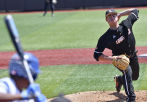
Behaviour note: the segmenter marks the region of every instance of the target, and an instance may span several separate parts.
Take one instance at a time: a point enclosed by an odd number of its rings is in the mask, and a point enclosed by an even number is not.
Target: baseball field
[[[14,13],[12,14],[19,32],[22,44],[25,51],[31,52],[39,58],[41,67],[41,73],[38,78],[36,82],[39,83],[43,94],[48,98],[52,98],[57,96],[61,93],[66,94],[69,99],[73,100],[72,102],[121,102],[125,100],[124,88],[118,96],[115,92],[115,86],[113,78],[117,73],[117,75],[122,74],[108,62],[107,63],[101,62],[96,62],[93,58],[93,52],[95,47],[97,43],[98,38],[108,29],[108,25],[105,21],[105,10],[79,10],[77,11],[56,11],[54,17],[50,17],[50,11],[46,16],[42,16],[43,12]],[[15,52],[4,23],[4,17],[8,14],[0,14],[0,51],[0,78],[8,76],[8,64],[11,57]],[[136,40],[136,44],[138,51],[138,55],[147,53],[147,38],[146,34],[147,30],[147,8],[139,8],[140,12],[139,16],[139,20],[134,24],[133,28]],[[133,83],[136,91],[137,97],[137,102],[146,102],[147,92],[147,58],[139,58],[140,66],[140,76],[138,80]],[[104,52],[109,55],[110,53],[109,49]],[[125,9],[117,9],[118,12]],[[124,16],[121,20],[126,18]],[[68,94],[73,94],[69,96]],[[107,98],[102,98],[106,96]]]

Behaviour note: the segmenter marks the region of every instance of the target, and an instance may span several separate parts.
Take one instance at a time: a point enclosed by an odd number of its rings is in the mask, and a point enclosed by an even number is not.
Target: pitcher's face
[[[106,21],[110,24],[114,24],[118,22],[118,18],[117,14],[111,14],[106,17]]]

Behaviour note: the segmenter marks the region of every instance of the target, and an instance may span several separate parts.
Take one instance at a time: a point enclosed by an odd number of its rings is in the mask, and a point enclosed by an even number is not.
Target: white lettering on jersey
[[[113,35],[113,40],[116,36],[117,35]]]
[[[116,44],[119,44],[120,43],[125,39],[124,36],[122,36],[116,40]]]

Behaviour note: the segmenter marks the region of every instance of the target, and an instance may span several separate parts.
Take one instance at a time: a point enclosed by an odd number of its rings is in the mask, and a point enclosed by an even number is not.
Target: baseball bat
[[[5,23],[7,28],[12,42],[16,51],[20,58],[23,63],[23,64],[28,76],[29,82],[32,83],[34,82],[30,69],[28,63],[25,58],[23,49],[21,43],[20,39],[19,34],[14,21],[12,16],[11,15],[7,15],[4,19],[5,19]]]

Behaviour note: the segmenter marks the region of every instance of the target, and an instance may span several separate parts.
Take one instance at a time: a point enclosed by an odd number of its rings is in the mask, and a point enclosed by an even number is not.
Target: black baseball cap
[[[117,12],[113,9],[109,9],[111,10],[107,10],[105,14],[105,18],[106,17],[111,14],[117,14]]]

